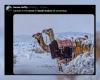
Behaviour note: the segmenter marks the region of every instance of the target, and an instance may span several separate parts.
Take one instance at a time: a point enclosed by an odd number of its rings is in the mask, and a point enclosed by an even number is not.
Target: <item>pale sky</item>
[[[13,19],[14,23],[13,28],[14,26],[14,35],[31,35],[38,32],[41,32],[43,29],[51,27],[52,28],[53,28],[55,33],[60,32],[82,32],[93,33],[94,31],[94,17],[93,15],[77,14],[76,15],[74,14],[75,15],[69,14],[54,14],[56,15],[52,14],[45,14],[47,15],[41,14],[34,14],[36,15],[28,14],[27,15],[25,14],[26,15],[20,14],[16,14]]]

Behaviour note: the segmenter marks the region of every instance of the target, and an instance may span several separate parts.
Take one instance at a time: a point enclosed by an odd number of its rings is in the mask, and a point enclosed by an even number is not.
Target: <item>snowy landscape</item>
[[[14,49],[13,53],[14,55],[14,61],[13,68],[14,74],[94,74],[95,70],[94,72],[94,65],[95,67],[94,60],[94,51],[93,51],[86,53],[78,55],[78,56],[71,61],[66,65],[63,64],[62,66],[63,68],[63,72],[59,72],[58,68],[57,61],[56,59],[52,59],[51,56],[51,54],[46,52],[40,53],[38,53],[34,52],[33,48],[39,48],[40,50],[40,47],[36,40],[30,35],[23,35],[19,36],[14,36],[14,41],[13,45]],[[88,33],[72,32],[73,33],[69,32],[65,32],[61,33],[55,33],[55,37],[64,40],[62,39],[74,37],[75,38],[80,36],[84,36],[85,34],[89,36],[90,42],[92,39],[92,45],[94,42],[94,37],[93,35]],[[50,42],[47,36],[45,35],[43,35],[44,40],[48,45]]]

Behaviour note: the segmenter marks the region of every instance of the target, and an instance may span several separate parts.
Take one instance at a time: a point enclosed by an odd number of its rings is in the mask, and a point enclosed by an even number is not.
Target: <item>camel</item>
[[[85,37],[82,42],[81,45],[82,49],[82,53],[88,52],[94,50],[92,49],[94,45],[89,42],[88,37],[87,35],[83,36]]]
[[[73,51],[74,53],[74,57],[76,57],[82,52],[81,43],[79,39],[77,39],[75,41],[75,45],[77,46],[75,46]]]
[[[51,43],[54,39],[55,41],[54,33],[52,28],[48,28],[50,29],[43,29],[45,30],[41,31],[49,36],[50,41]],[[59,69],[59,72],[61,70],[62,72],[62,68],[61,63],[63,63],[64,65],[65,61],[64,59],[60,60],[58,57],[57,61]],[[58,44],[58,41],[57,42]]]
[[[42,49],[47,52],[50,52],[50,48],[49,45],[46,45],[43,39],[42,33],[37,33],[32,36],[32,37],[36,39]],[[57,59],[58,67],[59,67],[59,71],[63,71],[60,63],[59,64],[59,59]],[[52,40],[51,38],[50,40]],[[52,38],[53,38],[53,37],[52,36]]]
[[[50,49],[48,44],[47,46],[43,39],[42,33],[37,33],[31,36],[36,39],[42,49],[47,52],[50,52]]]
[[[88,35],[84,35],[84,37],[79,37],[75,39],[75,43],[76,45],[74,50],[75,54],[75,57],[82,53],[84,53],[88,52],[93,51],[93,47],[94,45],[89,43],[88,39]]]
[[[55,40],[54,33],[52,28],[48,28],[50,29],[44,29],[42,32],[48,35],[51,42],[54,40]],[[60,47],[64,47],[65,45],[66,44],[61,45],[60,42],[60,40],[56,40],[59,46]],[[64,64],[65,62],[66,64],[66,60],[65,59],[60,60],[59,62]],[[67,58],[67,61],[69,61],[70,57],[68,60]],[[65,39],[65,41],[66,41],[66,40]],[[70,43],[70,40],[69,41]]]
[[[55,40],[54,33],[52,28],[47,28],[49,29],[44,29],[42,32],[48,35],[51,42],[54,40]],[[56,40],[59,46],[59,47],[63,47],[67,45],[64,45],[66,44],[60,45],[60,40]],[[70,43],[70,40],[69,41]]]

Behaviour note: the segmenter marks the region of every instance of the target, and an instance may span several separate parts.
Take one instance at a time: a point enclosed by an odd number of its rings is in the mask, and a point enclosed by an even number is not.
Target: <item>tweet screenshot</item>
[[[5,5],[5,75],[95,75],[96,71],[96,49],[95,51],[96,45],[96,22],[95,5]]]

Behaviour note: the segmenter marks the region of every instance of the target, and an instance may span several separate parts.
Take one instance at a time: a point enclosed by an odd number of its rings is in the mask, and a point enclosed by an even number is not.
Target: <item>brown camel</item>
[[[37,33],[32,36],[32,37],[36,39],[42,49],[47,52],[51,52],[50,51],[49,45],[46,45],[43,39],[42,33]]]
[[[54,33],[52,28],[48,28],[50,29],[44,29],[42,32],[48,35],[50,40],[51,43],[54,39],[55,41]],[[61,63],[64,63],[62,64],[66,63],[65,59],[60,60],[58,57],[57,61],[59,69],[59,71],[63,71],[62,68]],[[58,41],[57,42],[58,44]]]
[[[42,32],[48,35],[51,42],[54,40],[55,40],[54,33],[52,28],[48,28],[50,29],[44,29]],[[65,61],[64,60],[60,60],[60,62],[64,63]],[[58,46],[59,44],[59,40],[57,40]]]

